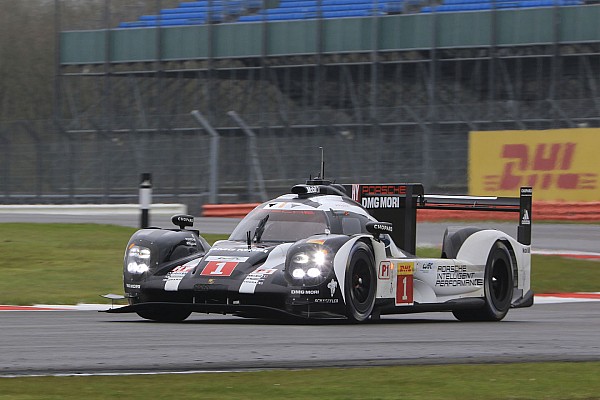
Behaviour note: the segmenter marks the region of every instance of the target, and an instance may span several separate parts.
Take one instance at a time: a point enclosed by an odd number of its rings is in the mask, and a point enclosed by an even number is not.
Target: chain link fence
[[[179,126],[160,129],[90,129],[68,130],[55,121],[30,121],[0,122],[0,200],[3,204],[28,203],[136,203],[140,173],[149,171],[153,176],[155,202],[187,204],[191,212],[199,213],[201,205],[210,201],[211,170],[216,174],[216,201],[221,203],[256,202],[288,191],[291,186],[319,173],[321,149],[325,152],[325,176],[341,183],[364,182],[425,182],[428,192],[464,193],[467,189],[468,135],[470,129],[519,129],[514,120],[498,121],[457,121],[454,114],[447,110],[448,120],[440,119],[436,124],[426,123],[414,115],[401,122],[385,122],[385,116],[395,111],[383,108],[377,110],[383,122],[359,124],[343,123],[262,126],[255,123],[261,118],[254,115],[241,116],[248,124],[255,138],[249,137],[235,122],[214,128],[218,138],[218,148],[214,148],[210,133],[197,124],[192,115],[180,115],[177,119],[187,122]],[[525,128],[540,127],[540,121],[520,121]],[[212,151],[216,151],[216,158],[211,159]]]
[[[277,127],[250,127],[255,135],[255,150],[250,151],[251,139],[239,128],[232,127],[216,129],[219,139],[216,160],[211,160],[212,143],[210,135],[203,129],[178,128],[162,131],[110,131],[94,130],[66,132],[50,121],[0,122],[1,155],[0,200],[3,204],[24,203],[136,203],[140,172],[153,173],[155,202],[184,202],[196,213],[202,203],[208,202],[211,169],[216,167],[218,202],[244,202],[259,201],[288,190],[292,186],[320,173],[320,147],[324,149],[326,177],[342,182],[391,182],[436,180],[438,188],[464,189],[466,184],[467,152],[467,130],[437,135],[437,144],[432,155],[423,155],[423,133],[416,124],[387,126],[347,125]],[[434,165],[425,165],[425,157],[437,159]],[[49,136],[39,132],[55,132]]]

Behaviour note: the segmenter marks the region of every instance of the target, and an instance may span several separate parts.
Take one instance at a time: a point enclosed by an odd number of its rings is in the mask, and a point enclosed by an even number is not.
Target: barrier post
[[[264,202],[268,200],[268,197],[266,191],[261,167],[257,149],[256,136],[254,133],[240,116],[234,111],[229,111],[227,114],[237,123],[248,138],[248,146],[250,162],[249,168],[248,191],[248,196],[254,200],[252,196],[254,192],[254,184],[258,184],[258,189],[260,200]]]
[[[211,136],[210,145],[210,155],[209,194],[209,203],[215,204],[218,200],[218,172],[220,145],[220,137],[218,133],[206,119],[198,110],[194,110],[190,113]]]
[[[141,173],[141,181],[139,189],[139,200],[141,212],[141,217],[140,226],[142,229],[149,227],[149,211],[151,203],[152,191],[152,178],[150,173]]]

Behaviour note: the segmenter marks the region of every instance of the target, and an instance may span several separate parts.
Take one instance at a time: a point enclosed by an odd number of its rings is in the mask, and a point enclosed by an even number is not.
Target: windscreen
[[[275,210],[257,209],[248,214],[238,225],[230,236],[229,240],[245,241],[249,231],[253,242],[294,242],[307,237],[317,234],[325,233],[329,228],[328,220],[325,212],[318,210]]]

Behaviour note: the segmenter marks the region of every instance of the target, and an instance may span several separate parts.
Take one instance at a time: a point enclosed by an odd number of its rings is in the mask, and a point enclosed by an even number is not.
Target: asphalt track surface
[[[168,324],[145,321],[134,315],[115,315],[88,311],[0,312],[1,331],[0,342],[0,376],[29,375],[128,373],[248,370],[278,368],[304,368],[433,364],[600,360],[600,303],[596,302],[535,305],[531,308],[511,310],[504,321],[496,323],[464,323],[456,321],[448,312],[384,317],[380,320],[360,325],[345,324],[287,324],[225,316],[194,315],[182,323]]]
[[[511,310],[506,319],[498,323],[463,323],[456,321],[451,313],[437,313],[390,316],[361,325],[341,323],[321,324],[294,324],[244,319],[229,316],[193,314],[187,321],[175,324],[162,324],[143,320],[134,314],[107,314],[94,311],[13,311],[0,313],[0,376],[72,374],[139,373],[266,369],[271,368],[301,368],[393,365],[600,360],[600,301],[552,304],[537,304],[530,308]],[[598,251],[600,240],[600,227],[596,225],[534,224],[533,248],[567,251]],[[420,224],[417,243],[439,245],[446,224]],[[229,233],[237,221],[225,219],[199,219],[195,227],[206,233]],[[85,222],[118,223],[110,220],[88,221],[80,217],[56,218],[0,216],[0,222]],[[513,235],[516,228],[513,224],[493,224]],[[137,218],[125,221],[120,217],[118,225],[136,226]],[[170,226],[166,218],[152,224]]]

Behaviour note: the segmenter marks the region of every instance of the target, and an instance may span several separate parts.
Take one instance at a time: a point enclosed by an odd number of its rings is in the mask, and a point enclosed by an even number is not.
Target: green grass
[[[539,256],[533,255],[532,282],[532,286],[537,293],[554,293],[577,292],[600,292],[600,261],[595,261],[572,259],[567,259],[555,256]]]
[[[136,229],[106,225],[84,224],[16,224],[6,223],[0,225],[0,269],[3,277],[0,281],[0,304],[68,304],[105,302],[99,295],[107,293],[122,293],[122,264],[124,249],[129,238]],[[571,260],[553,256],[541,256],[533,255],[532,286],[535,292],[542,293],[581,291],[600,291],[600,263],[587,260]],[[439,249],[418,249],[417,254],[424,257],[439,257]],[[224,235],[205,235],[209,242],[224,238]]]
[[[0,281],[0,304],[15,304],[19,305],[40,304],[68,304],[105,302],[99,295],[109,293],[122,293],[122,267],[124,251],[130,236],[135,232],[134,228],[107,225],[85,224],[38,224],[6,223],[0,225],[0,267],[3,277]],[[223,236],[207,235],[207,240],[214,240]]]
[[[117,377],[52,377],[0,378],[0,400],[51,399],[143,399],[166,398],[193,399],[329,399],[414,399],[418,400],[455,399],[465,400],[524,399],[600,399],[600,362],[579,363],[546,363],[524,364],[413,366],[307,370],[181,375],[125,376]]]

